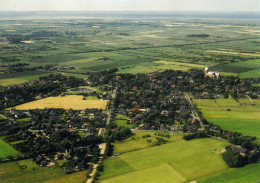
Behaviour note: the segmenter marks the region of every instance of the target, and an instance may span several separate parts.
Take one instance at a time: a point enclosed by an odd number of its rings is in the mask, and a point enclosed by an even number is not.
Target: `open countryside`
[[[259,13],[191,12],[68,12],[7,12],[0,14],[0,183],[31,183],[70,183],[144,183],[181,183],[185,182],[196,183],[227,183],[254,183],[260,181],[260,80]]]

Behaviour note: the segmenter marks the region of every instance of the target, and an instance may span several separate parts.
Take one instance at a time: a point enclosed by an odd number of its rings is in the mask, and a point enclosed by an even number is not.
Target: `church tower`
[[[208,70],[207,66],[204,71],[205,76],[207,76]]]

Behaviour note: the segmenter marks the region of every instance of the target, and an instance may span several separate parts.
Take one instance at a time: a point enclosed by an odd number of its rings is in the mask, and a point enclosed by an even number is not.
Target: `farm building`
[[[209,72],[209,69],[206,67],[204,71],[205,77],[218,78],[222,77],[221,76],[220,73],[216,72]]]

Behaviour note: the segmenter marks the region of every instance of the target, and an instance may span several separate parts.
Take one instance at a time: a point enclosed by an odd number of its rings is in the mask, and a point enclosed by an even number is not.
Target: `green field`
[[[244,135],[254,136],[258,137],[257,142],[260,142],[260,108],[259,99],[253,99],[252,101],[248,99],[240,99],[237,101],[233,99],[217,99],[213,100],[209,99],[193,99],[194,103],[197,104],[198,108],[202,111],[203,115],[208,121],[220,126],[224,129],[236,132],[240,132]]]
[[[25,82],[30,82],[28,81],[39,79],[39,77],[49,75],[49,73],[47,73],[36,71],[29,71],[25,72],[11,73],[0,75],[0,85],[2,86],[6,86],[19,84]]]
[[[5,157],[11,156],[15,157],[23,155],[19,152],[20,151],[15,150],[12,146],[8,144],[1,139],[0,140],[0,158],[7,158]]]
[[[1,183],[11,183],[9,182],[16,183],[33,183],[38,182],[63,176],[64,172],[61,168],[57,167],[40,167],[33,162],[31,158],[26,160],[22,160],[15,162],[1,163],[0,166],[0,177]]]
[[[54,182],[61,183],[71,183],[69,182],[77,183],[81,183],[85,181],[86,179],[86,174],[87,174],[89,170],[87,170],[66,175],[62,169],[56,165],[57,166],[45,167],[41,167],[36,164],[31,160],[33,159],[25,159],[27,160],[23,160],[5,163],[1,163],[0,166],[0,177],[1,183],[36,183],[34,182],[50,183]]]
[[[181,182],[196,180],[201,177],[207,176],[207,175],[228,169],[227,166],[219,154],[220,150],[228,144],[225,142],[212,139],[198,139],[190,141],[179,141],[170,143],[163,145],[130,152],[105,160],[104,165],[104,172],[101,173],[100,182],[133,182],[131,177],[135,177],[134,182]]]
[[[66,175],[56,178],[51,179],[44,181],[40,182],[43,183],[81,183],[85,181],[86,180],[86,176],[89,172],[87,169],[86,171],[82,171],[71,174]]]
[[[240,168],[232,168],[223,172],[217,173],[212,175],[198,180],[198,183],[217,183],[221,182],[230,183],[254,183],[259,182],[260,178],[260,163],[256,163],[254,164],[250,164]]]
[[[256,69],[254,70],[253,70],[246,72],[240,74],[239,77],[244,78],[259,78],[260,76],[260,69]]]
[[[157,135],[159,134],[155,132],[137,131],[133,131],[133,133],[134,135],[128,138],[121,142],[117,142],[113,144],[114,146],[114,154],[120,153],[124,153],[141,149],[147,148],[153,146],[153,143],[156,141],[156,137],[161,137],[168,141],[166,142],[171,142],[178,141],[182,139],[182,135],[180,134],[170,135],[169,133],[170,137],[169,138],[160,136]],[[150,137],[147,137],[143,138],[143,136],[148,136],[146,135],[150,135]],[[168,135],[166,134],[168,133],[163,133],[161,134]]]

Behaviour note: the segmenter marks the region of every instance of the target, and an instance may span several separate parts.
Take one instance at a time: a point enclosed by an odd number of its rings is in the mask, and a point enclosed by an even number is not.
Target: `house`
[[[116,76],[116,80],[119,80],[121,77],[122,76]]]
[[[127,111],[123,108],[122,108],[120,109],[119,110],[119,114],[122,115],[127,115]]]
[[[242,146],[234,145],[229,145],[227,146],[220,151],[220,153],[224,153],[225,152],[229,149],[236,151],[238,151],[241,156],[245,156],[247,151],[247,149],[240,147]]]
[[[103,114],[100,112],[95,112],[94,115],[94,119],[97,121],[102,121],[103,117]]]
[[[51,160],[46,156],[43,154],[42,155],[38,155],[35,159],[35,162],[41,166],[47,166]]]
[[[20,112],[15,109],[10,109],[9,113],[10,111],[10,115],[11,114],[15,116],[15,118],[20,118],[22,115]]]
[[[162,124],[160,126],[160,131],[166,131],[166,127]]]
[[[194,124],[198,122],[199,121],[195,118],[189,118],[188,121],[189,123]]]
[[[161,110],[161,115],[166,116],[168,116],[169,113],[168,110],[163,110],[162,112]]]
[[[72,116],[74,116],[74,112],[71,108],[68,110],[68,114]]]

